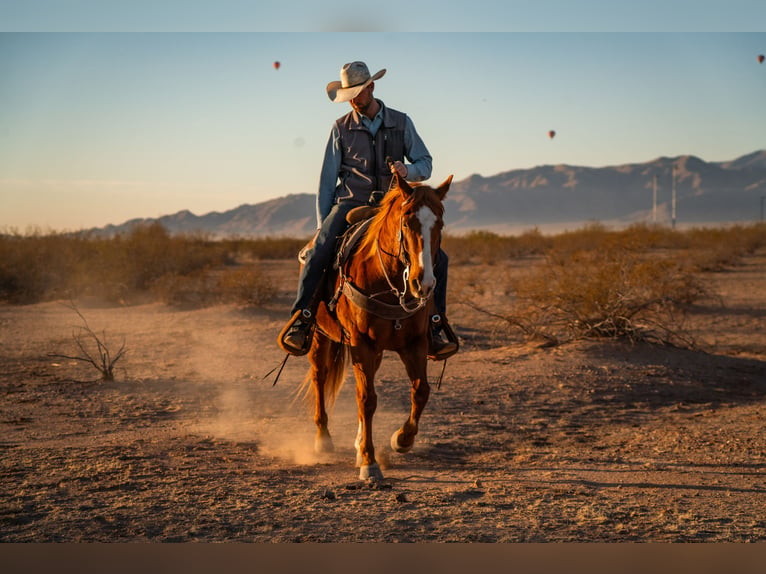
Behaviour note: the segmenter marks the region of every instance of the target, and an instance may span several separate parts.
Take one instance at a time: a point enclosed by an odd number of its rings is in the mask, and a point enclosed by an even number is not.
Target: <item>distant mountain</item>
[[[225,212],[213,212],[199,216],[186,210],[157,218],[143,218],[133,219],[119,225],[110,225],[89,231],[98,235],[110,236],[125,232],[138,225],[143,225],[157,222],[161,224],[171,233],[202,233],[216,238],[231,237],[253,237],[278,236],[301,237],[312,235],[316,228],[316,200],[313,194],[293,194],[253,205],[245,204]]]
[[[752,221],[759,219],[760,197],[766,194],[766,149],[729,162],[709,163],[694,156],[662,157],[646,163],[595,168],[564,165],[542,166],[526,170],[513,170],[487,178],[475,175],[453,184],[447,198],[448,229],[508,228],[557,225],[561,226],[593,221],[622,225],[640,221],[653,222],[653,201],[655,182],[657,191],[657,222],[670,222],[674,167],[675,165],[676,221],[680,224],[707,224]]]
[[[532,228],[571,228],[596,221],[615,226],[654,221],[653,199],[655,186],[657,191],[656,219],[660,223],[669,223],[671,219],[671,201],[675,166],[676,220],[679,225],[709,225],[736,222],[751,222],[759,219],[761,197],[766,196],[766,150],[760,150],[728,162],[706,162],[694,156],[661,157],[649,162],[596,168],[565,165],[544,165],[529,169],[507,171],[490,177],[475,175],[453,183],[445,202],[447,231],[456,234],[478,229],[509,233]],[[98,234],[111,235],[124,232],[138,224],[159,222],[172,233],[202,232],[214,237],[310,236],[315,229],[315,196],[311,194],[295,194],[252,205],[243,205],[225,212],[214,212],[199,216],[187,211],[152,219],[137,219],[91,231]]]

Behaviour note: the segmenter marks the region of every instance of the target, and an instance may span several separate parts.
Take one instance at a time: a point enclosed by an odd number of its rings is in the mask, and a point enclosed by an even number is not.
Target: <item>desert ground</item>
[[[153,303],[118,307],[82,299],[76,304],[92,329],[114,350],[125,341],[126,355],[118,362],[114,382],[102,382],[91,365],[53,355],[77,355],[74,337],[83,322],[64,302],[0,306],[0,542],[766,542],[766,255],[762,250],[729,269],[705,274],[704,281],[718,297],[694,306],[686,325],[698,344],[692,349],[616,340],[581,340],[557,346],[537,345],[459,300],[465,284],[483,283],[483,305],[503,298],[492,290],[498,268],[458,264],[450,270],[450,317],[463,346],[447,363],[441,386],[433,389],[414,449],[404,456],[389,451],[388,437],[404,420],[409,408],[409,387],[397,356],[386,354],[378,378],[379,407],[374,422],[376,447],[386,480],[376,483],[360,482],[354,465],[355,399],[351,371],[330,419],[336,452],[321,458],[313,453],[314,422],[297,393],[308,367],[305,357],[290,357],[277,384],[267,375],[284,357],[275,343],[295,289],[296,261],[266,263],[282,287],[276,300],[261,309],[229,305],[184,310]],[[435,384],[443,364],[431,363],[429,377]]]

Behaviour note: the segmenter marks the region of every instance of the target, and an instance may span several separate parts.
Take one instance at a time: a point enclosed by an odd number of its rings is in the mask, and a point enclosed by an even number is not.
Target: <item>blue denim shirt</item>
[[[321,227],[322,222],[329,214],[335,202],[335,197],[341,163],[340,134],[334,122],[327,143],[320,176],[319,188],[317,198],[317,228]],[[404,137],[405,158],[412,163],[405,163],[407,170],[407,180],[415,182],[424,180],[430,177],[432,169],[432,158],[425,145],[415,128],[411,118],[407,115]],[[381,125],[384,107],[383,101],[378,100],[380,107],[378,114],[372,119],[362,116],[361,120],[363,124],[370,132],[374,136]]]

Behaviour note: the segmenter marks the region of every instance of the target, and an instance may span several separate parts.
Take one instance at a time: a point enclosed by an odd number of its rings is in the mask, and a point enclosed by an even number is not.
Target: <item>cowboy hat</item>
[[[356,61],[344,65],[341,70],[340,75],[341,80],[328,83],[327,88],[327,93],[331,101],[336,102],[343,102],[348,101],[354,98],[371,83],[382,77],[386,71],[385,67],[371,77],[367,66],[364,62]]]

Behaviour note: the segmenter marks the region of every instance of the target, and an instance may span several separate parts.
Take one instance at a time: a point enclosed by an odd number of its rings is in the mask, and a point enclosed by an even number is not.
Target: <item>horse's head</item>
[[[431,295],[436,283],[433,269],[436,256],[440,246],[444,212],[443,201],[450,186],[453,176],[449,176],[437,189],[421,184],[411,185],[395,175],[390,193],[397,193],[401,198],[394,203],[400,208],[400,239],[402,247],[402,255],[409,267],[409,275],[408,279],[410,290],[416,297],[426,298]]]

